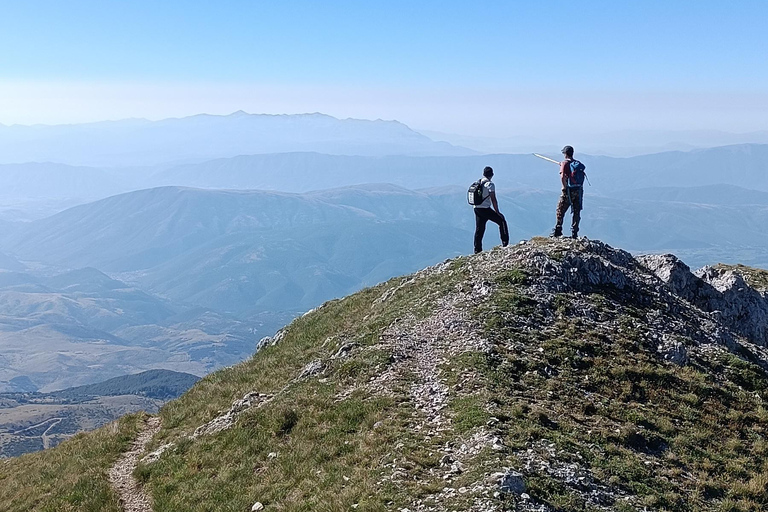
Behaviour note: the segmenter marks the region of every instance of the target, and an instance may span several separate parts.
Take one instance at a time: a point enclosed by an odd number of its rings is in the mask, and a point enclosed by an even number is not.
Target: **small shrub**
[[[299,421],[299,415],[294,409],[285,408],[280,411],[281,420],[278,428],[276,433],[280,436],[284,436],[289,434],[293,429]]]

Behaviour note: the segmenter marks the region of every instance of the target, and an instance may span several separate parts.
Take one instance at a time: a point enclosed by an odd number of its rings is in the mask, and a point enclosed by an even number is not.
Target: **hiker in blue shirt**
[[[583,199],[583,185],[584,176],[583,168],[585,167],[573,158],[574,150],[572,146],[566,145],[561,152],[565,155],[565,160],[560,163],[560,175],[562,186],[562,192],[557,206],[556,215],[556,223],[551,236],[560,238],[563,234],[562,228],[565,214],[570,207],[572,211],[572,215],[571,238],[578,239],[578,235]],[[572,169],[572,162],[577,163],[580,168],[576,170]]]
[[[509,233],[506,221],[499,209],[495,192],[495,185],[491,180],[494,174],[493,169],[488,166],[483,169],[483,177],[480,181],[482,187],[483,197],[483,201],[479,204],[474,205],[474,210],[476,223],[476,227],[474,237],[474,253],[482,252],[482,240],[486,229],[486,225],[489,220],[499,225],[500,235],[502,246],[507,246],[509,241]]]

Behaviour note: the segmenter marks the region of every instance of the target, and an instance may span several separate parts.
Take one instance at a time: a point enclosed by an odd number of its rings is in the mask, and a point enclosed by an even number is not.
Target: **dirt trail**
[[[146,446],[152,438],[160,429],[160,418],[153,416],[148,419],[128,452],[124,453],[110,470],[109,475],[110,483],[119,497],[122,509],[126,512],[152,512],[150,500],[140,487],[132,475],[140,455],[144,452]]]
[[[58,417],[54,418],[49,418],[39,423],[25,428],[12,433],[12,435],[17,435],[17,436],[34,429],[39,428],[46,424],[50,422],[50,423],[44,432],[40,436],[44,449],[47,449],[51,447],[51,436],[49,436],[49,432],[60,423],[65,419],[63,418]],[[23,436],[28,437],[33,438],[30,436]]]
[[[60,418],[49,418],[41,422],[36,424],[11,433],[14,435],[19,435],[25,432],[42,426],[49,422],[54,422],[56,424],[65,418]],[[46,430],[46,434],[47,432],[49,430]],[[50,430],[50,425],[49,428]]]
[[[49,432],[60,423],[63,421],[63,418],[55,418],[55,421],[53,421],[41,436],[43,444],[43,448],[46,449],[50,448],[51,444],[50,442],[51,436],[49,436]]]

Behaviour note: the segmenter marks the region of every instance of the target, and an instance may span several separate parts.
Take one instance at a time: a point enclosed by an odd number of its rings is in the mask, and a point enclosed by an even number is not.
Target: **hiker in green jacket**
[[[570,207],[572,211],[571,238],[578,238],[579,225],[581,216],[583,197],[583,182],[584,178],[583,167],[579,162],[581,169],[580,174],[572,169],[571,163],[575,161],[573,157],[574,150],[572,146],[567,145],[560,151],[564,154],[565,158],[560,164],[560,176],[562,187],[561,195],[557,206],[556,215],[556,224],[552,233],[552,237],[561,237],[563,234],[562,229],[565,214]]]

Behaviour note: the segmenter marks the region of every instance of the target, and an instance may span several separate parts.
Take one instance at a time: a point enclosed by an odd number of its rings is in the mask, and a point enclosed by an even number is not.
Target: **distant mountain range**
[[[528,154],[499,154],[452,157],[440,156],[431,157],[389,156],[374,158],[299,153],[295,154],[241,156],[173,167],[158,173],[153,178],[158,184],[191,186],[205,188],[263,189],[298,192],[354,184],[385,182],[412,189],[469,183],[478,176],[487,164],[496,170],[495,181],[504,188],[528,188],[559,191],[560,185],[555,165]],[[684,152],[671,152],[627,158],[575,155],[586,164],[592,192],[612,195],[628,190],[652,187],[686,187],[727,184],[768,192],[768,173],[763,172],[768,157],[768,145],[745,144]],[[551,157],[559,160],[563,156],[554,152]]]
[[[134,192],[83,205],[30,224],[6,240],[7,247],[19,258],[65,268],[95,267],[118,275],[153,293],[249,318],[266,310],[299,312],[315,306],[320,302],[391,277],[405,269],[412,270],[446,256],[460,254],[466,243],[463,229],[455,227],[463,210],[456,208],[455,195],[417,193],[389,185],[356,187],[306,194],[247,191],[216,191],[171,187]]]
[[[279,115],[250,114],[240,111],[226,116],[202,114],[189,117],[153,121],[137,119],[68,125],[0,126],[0,163],[53,162],[74,165],[107,166],[128,166],[164,164],[177,161],[197,161],[245,154],[313,151],[335,154],[382,156],[394,154],[411,155],[451,155],[472,154],[471,150],[432,140],[395,121],[347,119],[342,120],[323,114]]]
[[[558,190],[557,167],[530,154],[447,156],[414,156],[402,155],[368,156],[333,155],[308,152],[242,155],[187,164],[158,167],[103,168],[77,167],[58,164],[26,164],[0,165],[0,219],[12,220],[41,218],[75,204],[96,200],[120,193],[161,186],[183,186],[199,188],[301,192],[372,183],[391,183],[411,190],[469,183],[489,164],[496,170],[495,182],[502,188]],[[689,187],[724,184],[768,192],[768,175],[762,170],[768,158],[768,145],[745,144],[684,152],[671,152],[626,158],[616,158],[576,154],[586,165],[591,184],[590,192],[607,195],[623,194],[639,188]],[[26,207],[32,210],[26,216],[20,211]],[[551,157],[560,158],[558,153],[550,153]]]
[[[43,402],[50,399],[74,402],[89,400],[94,397],[107,396],[135,395],[160,400],[168,400],[178,397],[198,381],[200,377],[191,374],[161,369],[156,369],[112,378],[105,381],[87,385],[69,388],[49,393],[15,394],[14,399],[23,403]],[[10,394],[3,397],[8,398]]]
[[[584,153],[618,157],[627,157],[671,151],[686,151],[730,145],[745,144],[768,144],[768,130],[739,133],[711,130],[622,130],[605,133],[587,133],[580,130],[578,135],[571,130],[560,133],[549,133],[546,137],[526,135],[506,137],[468,136],[419,129],[419,132],[436,141],[444,141],[452,144],[470,148],[481,153],[525,153],[533,151],[542,152],[551,151],[552,140],[566,141]]]
[[[29,224],[2,240],[3,249],[18,260],[62,268],[96,267],[153,294],[249,319],[267,313],[297,314],[325,300],[469,250],[474,219],[465,201],[463,188],[453,187],[413,191],[390,185],[363,185],[302,194],[258,191],[221,191],[166,187],[128,193],[81,206]],[[695,188],[638,188],[616,195],[596,195],[588,187],[582,233],[639,251],[673,250],[684,253],[694,265],[711,262],[710,250],[719,255],[724,246],[739,251],[763,246],[762,226],[768,219],[767,193],[732,186],[715,185]],[[507,216],[513,238],[523,239],[551,230],[556,192],[512,190],[498,186],[502,210]],[[760,265],[766,259],[739,253],[746,263]],[[486,247],[498,236],[490,230]]]

